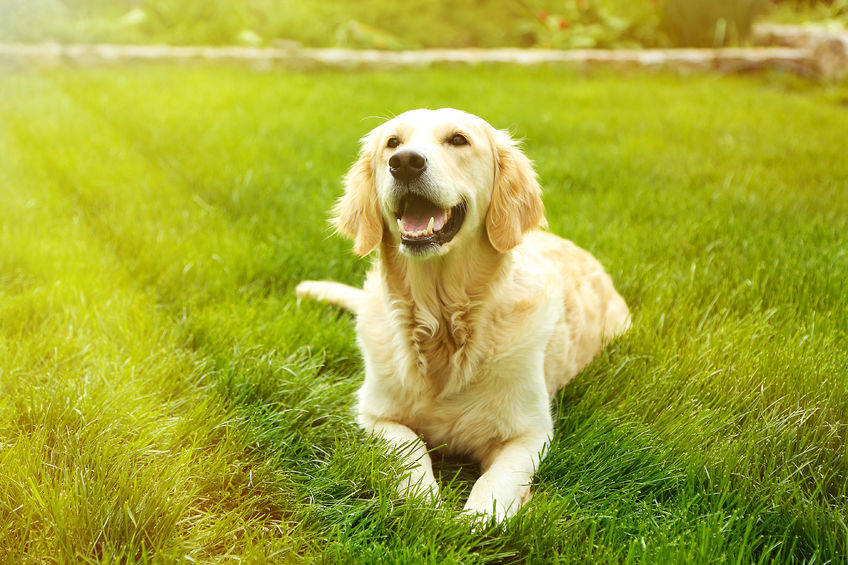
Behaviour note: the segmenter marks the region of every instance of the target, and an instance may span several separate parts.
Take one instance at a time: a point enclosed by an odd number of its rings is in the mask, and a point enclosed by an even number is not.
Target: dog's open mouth
[[[465,206],[463,202],[450,208],[443,208],[420,195],[410,194],[403,198],[396,216],[402,244],[412,251],[423,251],[430,247],[436,247],[450,241],[460,229],[465,215]]]

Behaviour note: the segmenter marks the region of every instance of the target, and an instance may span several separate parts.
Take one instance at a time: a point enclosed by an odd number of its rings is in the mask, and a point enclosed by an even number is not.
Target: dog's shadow
[[[460,456],[446,454],[442,449],[435,449],[430,452],[433,465],[433,470],[440,488],[443,500],[453,502],[462,507],[476,481],[480,477],[481,471],[480,465],[472,459]]]

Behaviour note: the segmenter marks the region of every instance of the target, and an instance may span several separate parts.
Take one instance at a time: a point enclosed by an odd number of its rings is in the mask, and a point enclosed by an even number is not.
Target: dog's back
[[[546,269],[554,269],[563,282],[564,300],[563,315],[547,348],[545,369],[548,392],[552,395],[588,365],[607,343],[630,328],[630,313],[624,300],[616,290],[611,279],[598,260],[588,252],[569,241],[547,232],[538,231],[526,234],[524,241],[516,251],[521,253],[524,247],[546,264]]]

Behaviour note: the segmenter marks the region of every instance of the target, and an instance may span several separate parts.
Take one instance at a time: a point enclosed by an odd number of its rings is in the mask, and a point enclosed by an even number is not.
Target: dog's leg
[[[485,470],[474,485],[465,506],[465,512],[472,515],[481,515],[494,518],[499,521],[514,515],[530,495],[530,484],[550,437],[546,434],[539,436],[526,436],[513,439],[503,444],[484,461]]]
[[[409,428],[396,422],[379,419],[369,419],[361,418],[363,425],[368,432],[384,439],[402,456],[406,473],[399,485],[399,495],[404,496],[410,495],[417,496],[422,496],[428,499],[438,500],[439,494],[439,488],[434,476],[431,458],[424,443],[419,436]]]

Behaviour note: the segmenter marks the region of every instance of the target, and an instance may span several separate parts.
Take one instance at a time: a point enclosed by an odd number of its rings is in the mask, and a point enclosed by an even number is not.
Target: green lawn
[[[270,560],[485,562],[544,560],[685,562],[846,561],[848,553],[848,114],[846,85],[820,86],[775,75],[760,77],[579,75],[559,69],[467,68],[382,72],[249,73],[238,69],[135,68],[3,72],[0,76],[0,551],[5,561]],[[437,464],[448,502],[442,509],[392,498],[398,466],[356,429],[351,409],[362,371],[349,314],[293,298],[294,284],[306,277],[360,283],[369,261],[355,259],[348,243],[330,234],[325,219],[361,136],[384,117],[416,106],[464,108],[522,136],[542,178],[551,230],[577,242],[602,260],[634,312],[634,327],[556,397],[556,438],[536,480],[535,497],[518,518],[502,527],[474,534],[455,519],[476,470],[452,460]]]

